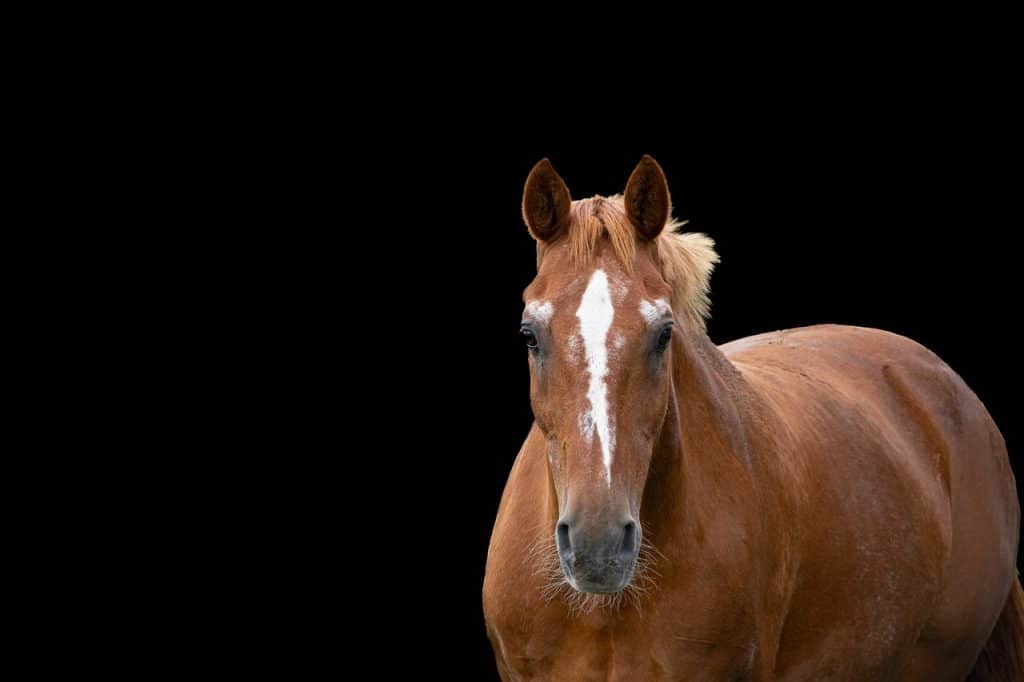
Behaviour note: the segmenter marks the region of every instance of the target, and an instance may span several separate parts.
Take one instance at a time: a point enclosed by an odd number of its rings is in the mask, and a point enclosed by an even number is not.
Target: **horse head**
[[[546,159],[535,165],[527,180],[523,200],[524,221],[538,244],[538,275],[525,291],[521,332],[528,350],[531,381],[530,399],[535,419],[546,440],[548,469],[559,508],[554,539],[564,580],[581,593],[616,593],[625,589],[633,578],[644,535],[639,515],[655,443],[667,413],[671,394],[673,345],[682,342],[681,328],[702,324],[707,307],[707,279],[717,258],[706,236],[675,233],[666,178],[656,161],[645,155],[628,180],[624,195],[572,201],[566,184]]]

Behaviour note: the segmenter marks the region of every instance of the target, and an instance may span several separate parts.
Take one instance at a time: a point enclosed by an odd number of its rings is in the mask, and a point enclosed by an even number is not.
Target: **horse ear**
[[[624,195],[624,204],[628,217],[640,236],[645,239],[652,240],[660,234],[669,217],[671,202],[666,178],[659,164],[650,155],[644,155],[629,178]]]
[[[559,235],[568,223],[571,200],[568,188],[562,178],[557,174],[549,160],[545,158],[538,162],[531,171],[526,182],[522,205],[523,218],[532,236],[537,240],[550,241]]]

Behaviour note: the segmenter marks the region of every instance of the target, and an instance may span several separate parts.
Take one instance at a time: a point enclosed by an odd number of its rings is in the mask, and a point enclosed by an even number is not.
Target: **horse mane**
[[[712,270],[720,259],[714,248],[714,240],[702,233],[684,233],[679,231],[687,222],[677,220],[671,216],[655,242],[655,256],[662,275],[671,289],[670,302],[676,317],[684,317],[703,330],[710,311],[709,287]],[[616,256],[628,272],[632,272],[635,258],[635,231],[626,213],[621,194],[608,197],[597,196],[572,202],[568,229],[566,235],[558,240],[567,239],[571,261],[578,266],[591,259],[602,236],[607,235]],[[545,242],[538,241],[538,268],[542,260],[546,247]]]

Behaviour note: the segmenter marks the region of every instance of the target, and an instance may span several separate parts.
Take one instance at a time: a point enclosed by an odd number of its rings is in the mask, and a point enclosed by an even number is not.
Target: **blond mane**
[[[720,259],[714,248],[714,241],[703,233],[682,233],[678,231],[686,223],[670,217],[664,229],[656,240],[656,258],[662,275],[671,288],[671,305],[676,317],[684,317],[703,330],[710,311],[709,287],[711,272]],[[632,271],[635,258],[635,231],[625,211],[621,194],[608,197],[597,196],[572,202],[569,227],[566,236],[571,260],[578,265],[590,261],[602,236],[607,235],[616,256],[628,272]],[[538,240],[538,268],[543,258],[546,243]]]

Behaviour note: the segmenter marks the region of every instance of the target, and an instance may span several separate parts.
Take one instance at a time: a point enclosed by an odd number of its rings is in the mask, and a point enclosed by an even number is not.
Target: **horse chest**
[[[708,631],[675,607],[643,612],[627,607],[612,613],[597,611],[566,616],[549,607],[536,611],[533,620],[506,624],[492,623],[491,633],[500,666],[509,680],[602,680],[746,679],[753,657],[750,634],[737,632],[723,633],[721,622],[705,626],[719,632],[718,636],[692,637],[687,632]]]

